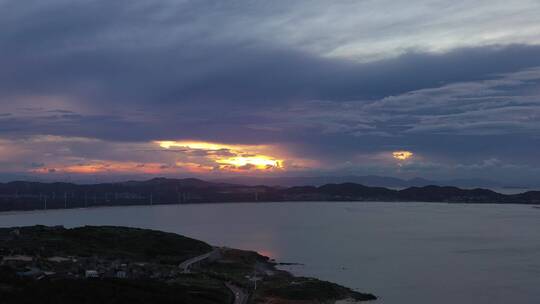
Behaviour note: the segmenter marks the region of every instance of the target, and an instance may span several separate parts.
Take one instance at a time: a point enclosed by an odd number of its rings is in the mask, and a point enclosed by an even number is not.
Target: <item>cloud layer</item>
[[[161,140],[193,140],[226,144],[279,147],[282,158],[296,174],[333,174],[350,173],[451,178],[473,176],[511,178],[516,181],[535,178],[540,162],[536,156],[540,141],[540,27],[537,22],[540,6],[536,1],[470,1],[450,4],[446,1],[340,1],[330,4],[325,1],[229,1],[225,2],[201,1],[71,1],[63,0],[22,2],[6,0],[0,2],[0,96],[0,173],[7,174],[27,174],[80,164],[102,166],[124,163],[122,171],[145,174],[139,165],[156,166],[155,173],[179,174],[185,171],[165,171],[172,164],[209,165],[202,159],[187,162],[182,154],[143,152],[157,148],[151,144]],[[417,157],[405,165],[385,156],[400,150],[412,150]],[[53,145],[43,138],[57,138]],[[487,162],[494,171],[484,170]]]

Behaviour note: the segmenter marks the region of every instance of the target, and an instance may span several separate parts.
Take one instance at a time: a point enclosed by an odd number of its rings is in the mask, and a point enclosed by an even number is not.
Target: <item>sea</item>
[[[353,202],[292,202],[288,203],[241,203],[137,206],[0,213],[0,227],[35,225],[62,225],[69,227],[88,225],[112,225],[155,229],[177,233],[205,241],[213,245],[253,250],[284,263],[294,264],[280,266],[297,275],[309,276],[338,283],[359,291],[372,293],[380,297],[375,303],[400,304],[454,304],[458,303],[491,304],[540,304],[540,207],[526,205],[415,203]]]

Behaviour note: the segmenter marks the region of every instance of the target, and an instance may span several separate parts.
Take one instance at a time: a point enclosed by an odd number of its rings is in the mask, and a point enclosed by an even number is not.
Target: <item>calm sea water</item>
[[[382,299],[378,303],[396,304],[471,303],[477,304],[540,303],[540,209],[522,205],[465,205],[405,203],[259,203],[255,204],[217,204],[106,208],[8,213],[0,215],[0,226],[6,227],[38,224],[74,226],[89,225],[117,225],[156,229],[179,233],[219,245],[255,250],[284,262],[299,262],[305,266],[290,266],[293,272],[336,282],[360,290],[374,293]]]

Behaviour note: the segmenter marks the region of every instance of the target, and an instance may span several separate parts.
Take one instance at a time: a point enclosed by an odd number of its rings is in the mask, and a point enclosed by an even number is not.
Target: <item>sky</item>
[[[179,177],[274,176],[384,175],[405,178],[421,177],[434,179],[483,178],[519,185],[540,183],[540,1],[469,0],[465,1],[385,0],[331,1],[305,0],[288,1],[92,0],[0,0],[0,181],[19,179],[54,180],[113,180],[159,176]]]

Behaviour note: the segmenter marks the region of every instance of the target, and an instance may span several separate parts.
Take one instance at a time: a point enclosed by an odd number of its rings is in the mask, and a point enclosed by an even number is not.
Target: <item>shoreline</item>
[[[160,207],[167,206],[178,206],[209,205],[220,204],[218,205],[237,204],[284,204],[307,203],[348,203],[371,204],[375,203],[390,204],[435,204],[458,205],[484,205],[488,206],[493,205],[498,206],[502,205],[515,206],[530,206],[537,209],[540,208],[540,203],[514,203],[492,202],[485,203],[477,202],[460,202],[422,201],[365,201],[343,200],[338,200],[312,201],[305,200],[301,201],[259,201],[247,202],[243,201],[233,202],[204,202],[180,203],[182,204],[174,203],[135,204],[115,205],[88,206],[86,207],[60,208],[40,209],[19,209],[0,211],[0,216],[24,213],[26,214],[50,212],[51,211],[76,210],[89,210],[107,208],[119,208],[148,207],[152,207],[156,206]]]
[[[86,226],[66,229],[62,226],[37,226],[0,228],[0,273],[0,286],[15,301],[5,303],[15,303],[35,288],[48,295],[62,299],[77,296],[68,288],[59,292],[56,286],[71,285],[89,294],[93,294],[95,288],[105,294],[136,284],[144,296],[152,295],[153,289],[144,287],[145,282],[171,293],[200,289],[204,298],[213,297],[217,299],[210,303],[225,304],[219,295],[228,292],[231,303],[238,304],[255,303],[268,304],[272,303],[293,304],[359,303],[378,299],[372,294],[359,292],[338,284],[309,277],[297,276],[285,270],[278,269],[275,261],[254,251],[212,246],[202,241],[177,234],[156,230],[115,226]],[[338,302],[351,299],[357,302]],[[200,303],[191,299],[190,303]]]

